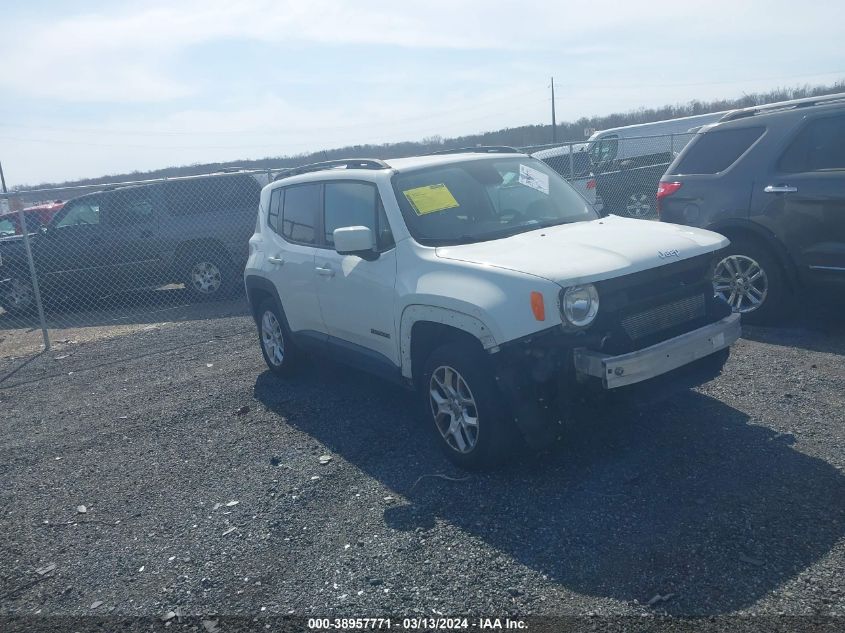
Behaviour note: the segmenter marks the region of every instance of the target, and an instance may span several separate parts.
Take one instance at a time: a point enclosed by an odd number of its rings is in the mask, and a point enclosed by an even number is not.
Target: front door
[[[768,225],[782,238],[799,267],[799,272],[807,281],[839,279],[845,282],[845,114],[810,119],[802,126],[763,182],[755,182],[752,205],[759,220]]]
[[[318,249],[315,258],[318,294],[322,315],[329,334],[337,342],[351,344],[350,349],[377,355],[396,366],[400,365],[395,311],[396,253],[392,237],[376,186],[372,183],[349,181],[326,182],[323,227],[325,248]],[[372,229],[379,257],[371,262],[354,255],[341,255],[334,251],[333,230],[350,226],[364,226]]]
[[[55,218],[44,235],[39,235],[33,247],[39,278],[47,293],[55,297],[61,297],[71,300],[77,299],[80,292],[106,294],[102,290],[110,286],[112,279],[109,274],[110,253],[105,242],[106,235],[101,220],[100,210],[102,199],[99,193],[70,201]]]

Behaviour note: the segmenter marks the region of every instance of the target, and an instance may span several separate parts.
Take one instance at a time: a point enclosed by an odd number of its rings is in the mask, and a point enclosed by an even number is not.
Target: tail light
[[[596,179],[592,178],[594,179],[589,179],[586,184],[586,187],[588,190],[597,188],[596,187]]]
[[[681,182],[660,182],[658,186],[656,198],[658,202],[656,206],[658,215],[660,214],[662,206],[662,200],[667,197],[673,194],[681,188],[682,184]]]

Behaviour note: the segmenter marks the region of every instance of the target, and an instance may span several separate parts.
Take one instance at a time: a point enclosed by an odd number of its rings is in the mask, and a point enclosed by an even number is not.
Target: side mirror
[[[362,226],[351,226],[335,229],[333,232],[334,243],[336,252],[342,255],[355,255],[369,261],[378,259],[379,254],[375,247],[375,240],[373,232],[370,228]]]

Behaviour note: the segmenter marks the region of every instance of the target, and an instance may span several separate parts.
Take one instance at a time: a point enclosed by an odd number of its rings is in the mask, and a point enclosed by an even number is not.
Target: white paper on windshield
[[[549,179],[548,175],[538,170],[532,168],[526,165],[520,164],[519,175],[519,183],[537,190],[547,195],[549,194]]]

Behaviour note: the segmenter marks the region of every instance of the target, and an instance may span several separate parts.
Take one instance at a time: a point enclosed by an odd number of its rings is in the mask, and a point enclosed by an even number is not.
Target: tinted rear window
[[[722,130],[715,130],[703,133],[692,144],[685,155],[672,171],[671,174],[714,174],[723,171],[732,165],[764,132],[764,128],[759,127]]]
[[[791,144],[781,159],[779,165],[780,169],[786,172],[797,172],[845,169],[845,116],[840,115],[812,121],[806,125]]]

